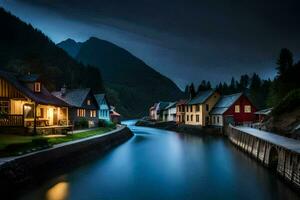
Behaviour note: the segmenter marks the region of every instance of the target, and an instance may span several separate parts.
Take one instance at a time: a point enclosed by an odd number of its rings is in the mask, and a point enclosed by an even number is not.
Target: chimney
[[[64,96],[66,93],[67,89],[65,83],[61,88],[61,96]]]

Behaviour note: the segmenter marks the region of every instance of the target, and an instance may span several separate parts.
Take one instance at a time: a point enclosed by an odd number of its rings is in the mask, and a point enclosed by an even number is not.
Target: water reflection
[[[181,200],[192,199],[241,199],[245,200],[290,199],[299,199],[298,195],[279,179],[258,163],[234,147],[226,139],[218,137],[198,137],[150,128],[136,127],[129,123],[129,127],[134,131],[135,135],[127,142],[110,151],[104,155],[99,155],[98,159],[68,173],[63,179],[55,178],[42,186],[27,194],[25,199],[47,199],[51,200],[62,199],[88,200],[109,199],[142,200],[163,199]],[[53,181],[58,184],[53,186]]]
[[[66,200],[68,198],[69,194],[69,183],[67,182],[59,182],[49,189],[46,193],[46,200]]]

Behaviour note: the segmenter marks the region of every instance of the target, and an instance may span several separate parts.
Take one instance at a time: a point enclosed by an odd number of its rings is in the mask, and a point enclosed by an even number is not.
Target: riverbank
[[[220,131],[214,128],[210,127],[204,127],[196,126],[181,124],[176,124],[176,122],[160,122],[144,120],[138,120],[135,125],[138,126],[143,126],[148,127],[161,129],[165,130],[174,131],[180,133],[185,133],[195,135],[201,135],[206,134],[219,136],[222,135]]]
[[[31,186],[37,185],[44,181],[64,173],[85,163],[97,157],[106,151],[126,141],[133,136],[132,132],[125,126],[121,126],[115,130],[109,132],[101,135],[97,135],[87,138],[55,145],[51,148],[28,154],[21,156],[6,158],[0,165],[0,186],[1,194],[13,194],[11,191],[22,190]]]

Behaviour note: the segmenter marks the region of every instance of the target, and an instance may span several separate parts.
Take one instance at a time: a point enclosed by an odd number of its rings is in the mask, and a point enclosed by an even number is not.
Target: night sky
[[[110,41],[128,50],[158,71],[172,79],[182,88],[188,83],[193,82],[198,83],[203,79],[209,80],[213,83],[217,83],[245,73],[257,72],[264,78],[274,77],[276,59],[281,48],[286,47],[293,51],[296,61],[300,50],[300,14],[299,10],[300,2],[287,0],[283,1],[239,0],[229,0],[225,1],[217,0],[202,1],[196,0],[81,0],[0,0],[0,5],[27,22],[42,30],[46,34],[56,43],[71,37],[78,41],[83,41],[93,36]]]

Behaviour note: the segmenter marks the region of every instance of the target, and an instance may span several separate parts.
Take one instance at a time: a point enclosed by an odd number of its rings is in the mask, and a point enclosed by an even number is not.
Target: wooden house
[[[170,102],[169,105],[168,105],[161,110],[162,114],[162,121],[174,121],[175,123],[176,119],[176,102]]]
[[[188,100],[179,100],[176,105],[176,123],[179,124],[184,124],[185,122],[185,113],[186,105]]]
[[[230,123],[235,125],[252,123],[254,122],[256,117],[255,116],[256,108],[246,96],[242,93],[236,93],[238,94],[234,94],[222,96],[214,108],[210,113],[212,119],[211,120],[211,124],[215,126],[219,126],[222,127],[225,125]]]
[[[88,123],[88,128],[95,127],[98,125],[98,114],[99,106],[95,97],[94,94],[90,88],[78,89],[67,89],[66,87],[62,87],[60,91],[53,92],[52,94],[56,96],[58,98],[62,100],[71,106],[70,108],[69,106],[69,117],[71,122],[76,125],[77,124],[81,121],[85,119]]]
[[[205,91],[202,91],[198,93],[195,97],[187,102],[185,112],[185,124],[190,125],[192,125],[205,126],[210,124],[210,116],[209,114],[212,109],[220,98],[220,94],[217,92],[213,90],[209,90]]]
[[[13,73],[2,71],[0,71],[0,128],[3,130],[8,128],[23,127],[25,132],[26,131],[37,133],[52,133],[59,129],[69,128],[69,121],[68,104],[52,95],[44,86],[42,80],[36,75],[20,75]],[[20,133],[21,131],[16,131]]]
[[[99,106],[98,115],[98,117],[100,120],[111,121],[110,116],[110,106],[107,99],[105,94],[104,93],[102,94],[96,94],[95,97]]]
[[[169,102],[157,102],[159,103],[155,103],[149,110],[149,116],[151,120],[162,121],[164,117],[164,113],[165,115],[167,114],[163,112],[166,107],[171,103]]]
[[[117,111],[116,113],[115,108],[116,107],[112,106],[110,108],[110,118],[112,122],[116,124],[120,124],[121,122],[121,116]]]

